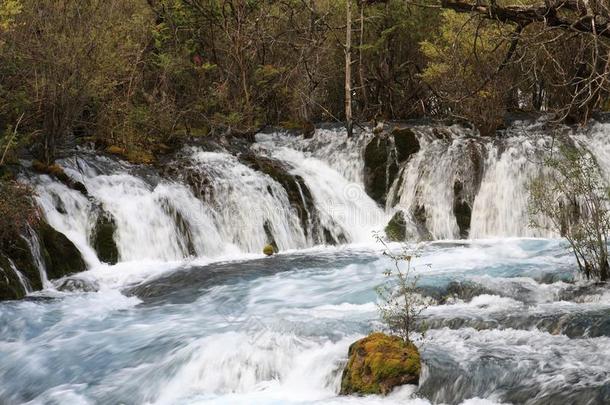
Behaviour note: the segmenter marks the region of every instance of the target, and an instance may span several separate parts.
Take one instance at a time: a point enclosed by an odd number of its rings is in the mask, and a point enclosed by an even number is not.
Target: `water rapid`
[[[550,232],[529,227],[527,183],[541,172],[540,162],[558,130],[579,147],[590,150],[610,182],[610,125],[599,123],[585,129],[550,129],[541,123],[517,123],[494,138],[482,138],[462,127],[421,124],[408,126],[418,144],[403,160],[397,138],[379,142],[389,152],[380,169],[371,168],[367,153],[381,135],[365,129],[349,139],[341,128],[319,128],[311,139],[282,132],[260,133],[252,144],[239,145],[192,143],[155,166],[138,166],[84,149],[59,163],[70,178],[84,186],[80,191],[49,175],[27,174],[23,179],[34,186],[45,221],[74,244],[83,257],[88,271],[49,281],[37,234],[24,235],[44,290],[33,292],[27,277],[11,262],[28,297],[24,300],[0,302],[0,404],[471,404],[610,404],[610,295],[607,288],[582,281],[564,243]],[[424,368],[419,387],[406,386],[385,397],[345,397],[337,395],[349,344],[380,327],[375,289],[384,279],[383,271],[391,264],[371,235],[382,230],[397,212],[403,212],[408,240],[420,241],[414,265],[420,280],[420,290],[432,303],[423,313],[429,331],[421,346]],[[101,229],[108,230],[118,258],[111,264],[100,248]],[[384,177],[387,197],[381,202],[370,191],[372,173]],[[281,253],[269,258],[262,257],[262,247],[272,242]]]

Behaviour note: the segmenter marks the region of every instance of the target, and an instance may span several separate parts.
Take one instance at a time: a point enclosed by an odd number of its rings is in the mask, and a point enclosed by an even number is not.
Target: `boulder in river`
[[[406,240],[406,224],[404,215],[403,211],[397,211],[391,219],[388,224],[385,228],[386,237],[391,241],[396,241],[398,242]]]
[[[47,275],[49,279],[54,279],[59,278],[86,270],[86,265],[79,251],[73,243],[63,234],[57,231],[48,224],[43,222],[39,227],[39,236],[41,244],[41,253],[46,266]]]
[[[274,248],[270,243],[263,248],[263,253],[267,256],[271,256],[275,253],[275,249]]]
[[[421,363],[419,351],[415,345],[396,336],[390,336],[377,332],[357,341],[350,346],[348,354],[349,358],[342,377],[340,395],[346,395],[355,394],[359,395],[374,394],[387,395],[394,387],[406,384],[418,384],[421,368]]]
[[[112,216],[105,212],[100,212],[98,216],[92,237],[92,244],[97,254],[100,261],[110,264],[115,264],[118,262],[119,256],[118,248],[114,239],[114,237],[116,230],[116,225]]]

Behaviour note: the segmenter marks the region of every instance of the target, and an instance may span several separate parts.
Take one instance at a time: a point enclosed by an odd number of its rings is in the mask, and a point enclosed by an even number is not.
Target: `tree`
[[[576,259],[580,272],[588,279],[607,281],[610,275],[608,259],[608,237],[610,230],[610,206],[609,191],[595,159],[588,151],[580,150],[573,146],[562,145],[545,161],[546,171],[530,183],[530,195],[529,210],[532,226],[551,230],[566,238]]]
[[[352,48],[351,40],[352,34],[352,19],[351,4],[352,0],[346,0],[346,29],[345,52],[345,123],[348,137],[351,137],[353,132],[352,103],[352,78],[351,80],[352,62],[351,56]]]
[[[134,64],[132,58],[139,50],[140,22],[131,18],[141,10],[140,3],[123,0],[88,0],[84,1],[22,0],[20,12],[13,17],[12,29],[0,32],[0,42],[4,42],[0,56],[0,74],[3,78],[0,99],[6,100],[0,107],[0,113],[13,122],[25,111],[22,127],[34,135],[38,156],[47,163],[52,162],[62,148],[69,145],[75,134],[81,132],[93,132],[95,124],[91,118],[117,88],[128,85],[128,79]]]
[[[506,49],[505,57],[498,66],[498,74],[510,65],[518,69],[519,74],[512,77],[511,88],[518,89],[521,94],[533,94],[532,100],[519,99],[519,107],[530,105],[539,108],[545,104],[556,115],[557,119],[586,123],[593,111],[607,106],[610,85],[608,78],[610,71],[610,7],[606,0],[549,0],[505,1],[500,3],[495,0],[439,0],[436,5],[456,12],[469,14],[473,19],[495,22],[513,29],[504,38],[505,43],[510,44]],[[488,81],[484,74],[481,87]]]
[[[379,300],[378,307],[382,320],[392,334],[399,336],[407,343],[412,342],[421,314],[427,306],[426,300],[419,293],[417,289],[419,276],[413,274],[412,262],[414,255],[404,246],[401,252],[396,254],[391,251],[380,234],[376,234],[375,239],[385,247],[384,255],[390,258],[392,266],[383,273],[387,277],[387,281],[376,289]],[[420,328],[422,336],[425,332],[425,328]]]

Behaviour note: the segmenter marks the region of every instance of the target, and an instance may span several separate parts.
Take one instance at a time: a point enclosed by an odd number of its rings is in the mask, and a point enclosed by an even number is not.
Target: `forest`
[[[387,1],[347,1],[285,0],[280,1],[134,0],[4,0],[0,6],[0,134],[3,165],[26,150],[46,165],[75,143],[94,142],[100,148],[111,147],[137,161],[152,161],[155,155],[186,138],[217,134],[247,134],[269,125],[305,131],[317,122],[346,122],[346,104],[356,125],[374,121],[431,118],[471,122],[484,136],[503,126],[506,115],[513,112],[550,112],[560,121],[581,123],[608,107],[609,32],[606,1],[554,0],[493,1],[472,3],[457,0]]]

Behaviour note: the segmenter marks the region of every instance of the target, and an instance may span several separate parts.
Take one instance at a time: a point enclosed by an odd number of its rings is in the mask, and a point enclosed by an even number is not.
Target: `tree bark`
[[[352,137],[353,133],[352,104],[351,96],[352,90],[351,67],[351,45],[352,25],[351,4],[351,0],[346,0],[346,32],[345,55],[345,124],[348,137]]]

